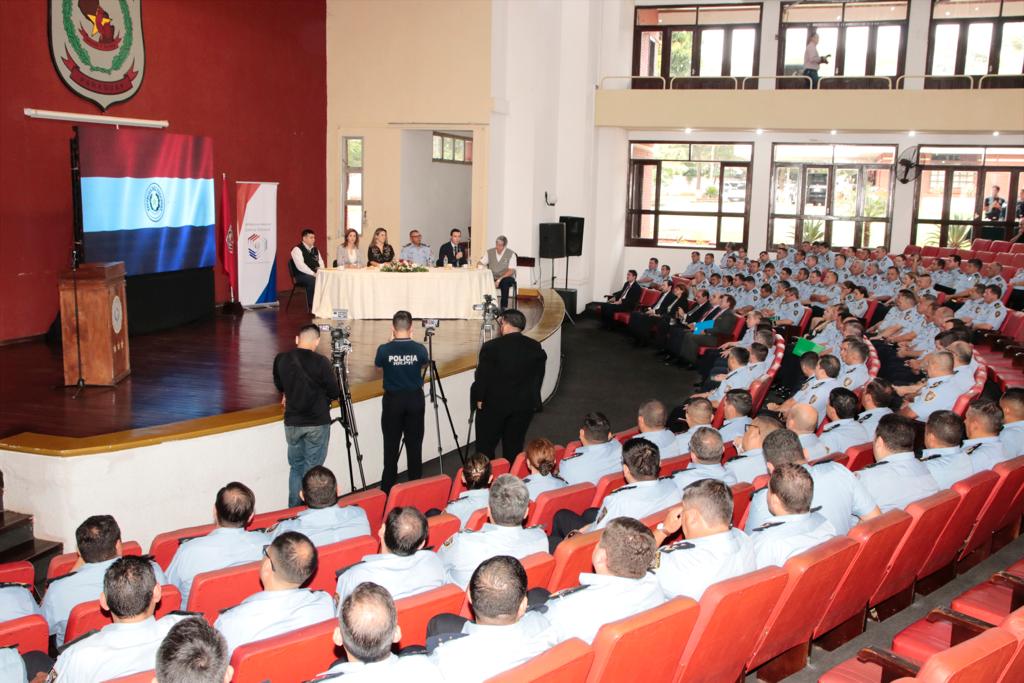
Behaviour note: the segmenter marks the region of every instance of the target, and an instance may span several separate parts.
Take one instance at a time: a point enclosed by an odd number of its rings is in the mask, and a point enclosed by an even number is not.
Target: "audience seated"
[[[965,437],[965,428],[963,419],[951,411],[935,411],[928,417],[924,434],[924,448],[920,458],[936,481],[940,488],[951,488],[953,484],[969,477],[973,474],[971,457],[963,451],[962,443]]]
[[[227,640],[229,655],[241,645],[298,629],[330,619],[335,616],[334,601],[328,593],[299,588],[316,573],[318,552],[315,545],[305,536],[297,532],[286,532],[276,537],[264,550],[259,576],[264,590],[250,596],[236,606],[223,610],[214,625]]]
[[[814,492],[814,483],[810,474],[805,468],[793,463],[783,463],[772,469],[768,488],[767,503],[772,518],[752,531],[752,541],[756,564],[758,568],[774,565],[781,566],[790,558],[837,535],[837,531],[824,516],[810,511]]]
[[[717,431],[709,427],[700,427],[695,431],[691,440],[690,450],[692,459],[687,468],[673,473],[671,480],[681,492],[689,484],[702,479],[714,479],[722,481],[728,485],[736,484],[736,480],[730,472],[721,464],[724,448],[722,437]]]
[[[332,471],[323,466],[314,466],[304,475],[299,496],[308,507],[295,517],[280,521],[276,526],[267,531],[272,538],[290,531],[302,533],[318,547],[370,534],[369,522],[364,509],[356,505],[338,506],[339,491],[335,476]]]
[[[687,430],[675,435],[673,439],[672,451],[677,454],[684,454],[690,452],[691,439],[698,429],[705,427],[710,428],[715,411],[710,401],[703,397],[695,397],[688,400],[684,406],[684,415],[688,426]]]
[[[245,527],[253,518],[255,507],[255,496],[251,489],[239,482],[231,482],[219,490],[215,501],[214,514],[217,527],[206,535],[182,541],[168,568],[168,580],[178,588],[182,595],[182,604],[187,606],[192,583],[197,574],[261,560],[264,545],[271,540],[263,533],[245,531]]]
[[[468,457],[462,469],[463,482],[467,490],[460,493],[458,498],[448,503],[444,511],[459,518],[460,522],[460,528],[464,529],[471,515],[480,508],[486,507],[489,495],[488,487],[491,485],[492,477],[490,460],[487,455],[476,453]]]
[[[724,465],[726,469],[737,482],[753,482],[758,476],[767,475],[768,471],[762,447],[765,437],[772,432],[783,428],[782,424],[776,419],[766,414],[761,414],[754,418],[741,437],[733,441],[738,454]]]
[[[559,464],[559,475],[570,485],[582,483],[596,484],[603,476],[620,471],[622,464],[622,445],[617,439],[613,439],[609,420],[603,413],[593,412],[586,415],[579,431],[580,445],[573,454],[566,454]]]
[[[547,439],[541,438],[532,440],[526,447],[526,461],[530,474],[522,480],[529,493],[531,501],[535,501],[538,495],[545,492],[561,489],[567,486],[567,482],[555,473],[558,467],[555,457],[555,448],[551,441]]]
[[[1024,388],[1008,388],[1000,399],[999,403],[1004,415],[1003,430],[998,434],[1003,446],[1005,455],[1010,459],[1024,454]]]
[[[729,443],[736,439],[741,438],[751,423],[751,415],[753,404],[750,392],[746,388],[730,390],[724,396],[723,416],[724,420],[722,425],[718,430],[724,442]],[[759,376],[754,376],[755,381]]]
[[[842,387],[851,391],[855,391],[865,385],[870,379],[869,372],[866,364],[870,354],[869,346],[860,339],[853,337],[845,337],[840,344],[840,355],[843,365],[843,369],[838,378]]]
[[[859,401],[856,395],[850,390],[839,386],[830,392],[827,411],[828,423],[824,425],[819,440],[830,454],[844,453],[850,447],[871,442],[874,438],[865,430],[864,425],[856,420],[859,410]]]
[[[229,664],[227,644],[222,635],[201,617],[188,617],[173,625],[168,632],[156,653],[156,683],[229,683],[233,676],[233,669]]]
[[[679,448],[677,436],[667,428],[668,420],[668,411],[664,403],[655,399],[648,399],[639,405],[637,420],[637,427],[639,431],[639,436],[657,447],[662,458],[668,458],[687,452]]]
[[[31,615],[44,616],[31,591],[31,586],[26,584],[10,583],[0,583],[0,621],[12,620]]]
[[[880,419],[873,443],[875,462],[856,474],[883,513],[895,509],[904,509],[908,504],[937,492],[939,487],[928,467],[917,459],[914,453],[915,429],[912,421],[900,415],[887,415]]]
[[[993,468],[996,464],[1009,460],[1010,456],[1006,453],[999,435],[1003,425],[1003,415],[998,403],[982,399],[971,403],[965,415],[965,424],[967,439],[963,444],[964,452],[971,458],[972,468],[975,473]]]
[[[866,384],[861,399],[864,410],[857,416],[857,421],[869,436],[872,441],[879,421],[884,415],[891,414],[901,406],[902,402],[892,385],[886,379],[876,378]]]
[[[416,508],[399,506],[391,510],[378,533],[381,544],[381,553],[364,556],[362,561],[345,569],[338,576],[336,592],[339,601],[343,600],[361,584],[370,581],[386,589],[391,597],[398,599],[413,595],[442,586],[446,583],[445,569],[438,554],[426,546],[429,535],[428,519]]]
[[[929,354],[925,359],[924,368],[928,379],[922,385],[916,398],[900,411],[902,415],[925,422],[932,411],[939,410],[948,410],[952,409],[961,393],[953,382],[953,355],[945,351],[940,351]]]

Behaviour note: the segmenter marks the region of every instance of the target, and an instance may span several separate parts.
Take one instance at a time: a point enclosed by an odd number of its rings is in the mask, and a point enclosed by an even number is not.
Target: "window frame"
[[[743,236],[741,244],[745,247],[749,243],[750,227],[750,208],[755,152],[755,143],[743,141],[685,141],[637,139],[627,141],[627,165],[626,194],[627,200],[624,243],[625,247],[640,247],[693,250],[698,249],[723,250],[726,244],[735,243],[721,241],[722,218],[743,218]],[[746,145],[750,147],[751,157],[749,161],[725,161],[698,159],[690,159],[686,162],[719,163],[718,186],[718,210],[713,212],[661,210],[661,169],[664,159],[633,159],[631,146],[635,144],[669,144],[686,145],[692,149],[693,145]],[[714,246],[672,245],[658,243],[660,215],[703,217],[713,217],[717,219],[716,242]],[[744,211],[740,213],[722,211],[725,167],[738,167],[746,169],[747,177],[745,190]],[[634,181],[636,167],[645,165],[655,166],[654,197],[654,209],[633,209],[635,197],[640,188]],[[654,216],[652,239],[633,237],[633,225],[644,215]]]
[[[863,143],[857,144],[772,142],[767,235],[767,244],[771,247],[779,243],[775,238],[774,232],[776,219],[793,220],[795,224],[793,245],[799,245],[803,240],[803,225],[805,220],[821,220],[823,224],[823,240],[831,244],[833,223],[837,221],[852,221],[854,225],[854,248],[869,248],[862,246],[866,224],[884,222],[886,226],[884,246],[889,249],[892,235],[894,198],[898,153],[898,145],[887,143]],[[867,170],[887,170],[889,174],[887,215],[883,217],[873,217],[859,213],[853,216],[838,216],[834,214],[836,170],[853,168],[858,169],[858,212],[863,209],[865,198],[864,177]],[[780,214],[775,211],[775,180],[778,168],[795,168],[800,168],[800,195],[797,202],[798,208],[806,205],[807,186],[805,180],[808,168],[829,168],[829,181],[825,213],[819,216],[810,216],[806,213]],[[835,151],[836,146],[851,147],[891,147],[893,151],[893,164],[871,163],[836,162]],[[831,161],[776,161],[776,150],[778,146],[795,147],[816,147],[829,146],[833,148]]]
[[[473,151],[473,137],[452,134],[439,131],[432,131],[432,153],[431,158],[432,162],[441,163],[447,163],[463,165],[472,165]],[[442,142],[442,157],[435,157],[433,152],[434,138],[440,138]],[[444,140],[450,140],[452,144],[452,159],[444,158]],[[463,159],[459,160],[455,158],[455,142],[460,140],[463,144]]]
[[[1024,65],[1020,73],[999,74],[999,67],[1004,29],[1006,23],[1024,23],[1024,15],[1010,16],[1003,16],[1004,0],[1000,0],[1000,10],[998,16],[971,18],[966,17],[945,19],[934,17],[934,3],[929,20],[929,35],[927,51],[926,72],[929,76],[933,75],[936,33],[939,26],[955,25],[959,27],[954,74],[943,74],[931,79],[933,88],[939,79],[948,79],[946,87],[955,86],[958,80],[962,88],[964,78],[976,79],[987,76],[1011,78],[1024,75]],[[988,66],[985,74],[965,74],[967,47],[967,38],[972,24],[993,24],[992,36],[990,40]],[[1005,87],[1020,87],[1009,85]],[[930,84],[926,80],[926,87]]]
[[[365,181],[366,177],[365,170],[365,140],[363,136],[342,136],[342,185],[341,189],[342,209],[342,238],[349,229],[353,229],[361,235],[365,216],[364,201],[366,189]],[[360,196],[358,200],[348,199],[348,192],[350,177],[354,172],[360,174]],[[349,141],[360,141],[361,151],[360,166],[350,166],[349,151]],[[359,206],[361,219],[358,225],[349,225],[349,206]]]

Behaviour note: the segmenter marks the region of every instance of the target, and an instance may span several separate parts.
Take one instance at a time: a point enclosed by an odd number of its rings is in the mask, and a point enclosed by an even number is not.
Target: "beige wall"
[[[389,227],[393,244],[405,238],[394,234],[400,224],[401,129],[415,128],[454,128],[474,131],[473,200],[473,222],[476,239],[486,239],[487,131],[491,108],[490,89],[491,3],[486,0],[431,0],[427,3],[397,0],[327,0],[327,229],[332,254],[341,229],[341,176],[340,147],[342,136],[364,137],[364,203],[368,228]]]

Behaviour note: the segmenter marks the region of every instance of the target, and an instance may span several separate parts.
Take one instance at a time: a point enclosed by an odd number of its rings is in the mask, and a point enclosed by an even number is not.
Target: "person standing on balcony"
[[[828,56],[821,57],[818,52],[819,35],[813,31],[809,36],[805,51],[803,74],[811,79],[810,89],[815,89],[818,87],[819,77],[818,71],[821,64],[828,64]]]

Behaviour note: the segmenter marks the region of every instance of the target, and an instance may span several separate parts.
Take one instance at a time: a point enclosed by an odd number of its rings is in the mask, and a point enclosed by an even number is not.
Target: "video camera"
[[[429,337],[433,335],[440,326],[440,319],[430,318],[423,318],[421,321],[422,326],[425,330],[425,335]]]
[[[493,303],[494,297],[490,294],[483,294],[483,303],[473,305],[473,310],[483,312],[483,317],[485,321],[495,321],[500,314],[499,308]]]
[[[351,329],[343,324],[348,318],[348,311],[344,309],[335,309],[330,323],[321,324],[321,330],[330,333],[331,343],[332,360],[336,362],[340,361],[344,356],[352,350],[352,346],[350,337]]]

